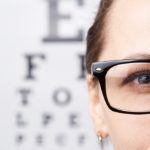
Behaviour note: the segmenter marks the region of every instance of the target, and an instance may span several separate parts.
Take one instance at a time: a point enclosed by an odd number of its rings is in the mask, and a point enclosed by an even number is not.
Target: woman
[[[94,23],[89,30],[87,38],[86,66],[87,70],[87,80],[90,99],[90,112],[94,122],[96,132],[100,139],[110,138],[115,150],[150,150],[150,0],[102,0]]]

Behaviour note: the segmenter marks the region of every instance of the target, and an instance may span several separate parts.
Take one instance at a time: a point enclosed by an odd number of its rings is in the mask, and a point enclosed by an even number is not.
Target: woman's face
[[[118,60],[128,58],[141,58],[150,57],[150,0],[119,0],[114,3],[109,16],[108,23],[106,39],[106,43],[102,54],[99,59],[99,61],[108,60]],[[108,135],[111,137],[114,146],[116,150],[150,150],[150,114],[144,115],[138,115],[124,114],[111,111],[107,106],[103,98],[100,87],[92,87],[92,83],[90,82],[90,78],[88,78],[89,89],[90,99],[91,97],[90,106],[91,114],[94,121],[95,125],[96,132],[100,132],[104,137]]]

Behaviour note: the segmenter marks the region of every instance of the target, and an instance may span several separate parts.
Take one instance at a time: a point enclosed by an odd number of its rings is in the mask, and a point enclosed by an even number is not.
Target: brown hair
[[[101,0],[97,15],[96,16],[95,20],[93,24],[90,28],[87,35],[87,43],[86,60],[86,65],[87,73],[91,73],[91,66],[92,62],[98,61],[97,60],[98,58],[102,52],[103,47],[105,42],[105,37],[104,32],[106,24],[106,18],[112,4],[113,0]]]

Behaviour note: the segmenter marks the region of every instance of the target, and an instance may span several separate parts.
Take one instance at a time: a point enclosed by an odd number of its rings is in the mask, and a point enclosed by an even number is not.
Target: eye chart
[[[1,138],[0,149],[5,150],[71,150],[79,150],[100,149],[93,127],[88,108],[89,101],[85,77],[84,56],[86,48],[86,42],[85,42],[87,30],[92,22],[98,6],[98,0],[22,0],[2,0],[0,3],[0,12],[1,24],[0,28],[1,50],[0,61],[1,75],[1,79],[0,83],[1,87],[0,114],[1,119],[0,124],[0,140]]]

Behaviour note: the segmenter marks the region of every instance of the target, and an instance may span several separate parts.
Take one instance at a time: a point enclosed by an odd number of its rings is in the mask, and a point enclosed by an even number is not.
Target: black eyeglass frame
[[[121,64],[134,63],[141,63],[139,62],[146,63],[150,63],[150,59],[123,59],[121,60],[114,60],[104,61],[96,62],[92,63],[91,70],[92,75],[96,77],[99,81],[100,86],[101,88],[104,99],[109,109],[115,112],[127,114],[141,115],[144,114],[150,114],[150,111],[140,112],[131,111],[127,111],[116,108],[110,105],[109,101],[107,97],[106,86],[106,75],[109,69],[113,67]]]

